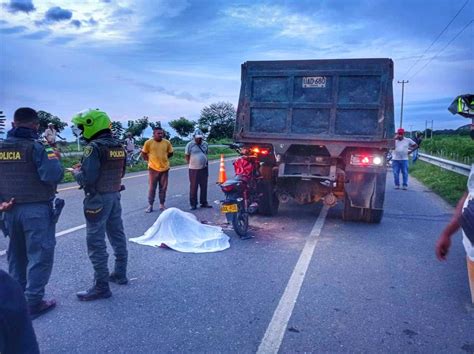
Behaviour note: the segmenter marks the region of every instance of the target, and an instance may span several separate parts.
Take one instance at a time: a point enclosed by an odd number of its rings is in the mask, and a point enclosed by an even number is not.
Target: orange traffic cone
[[[224,156],[225,155],[221,154],[220,166],[219,169],[218,182],[216,182],[220,184],[223,183],[227,180],[225,169],[224,160]]]

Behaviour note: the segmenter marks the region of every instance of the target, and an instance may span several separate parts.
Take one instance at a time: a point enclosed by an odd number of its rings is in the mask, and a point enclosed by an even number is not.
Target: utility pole
[[[428,122],[429,121],[425,120],[425,141],[427,138],[427,130]]]
[[[432,119],[431,124],[431,140],[433,137],[433,125],[434,121]]]
[[[403,81],[397,81],[397,82],[402,84],[402,89],[401,106],[400,119],[400,123],[399,128],[402,128],[403,119],[403,115],[404,97],[404,85],[407,83],[409,83],[409,81],[401,80]]]
[[[410,131],[410,138],[414,137],[413,136],[413,134],[411,133],[413,133],[412,129],[413,125],[409,125]]]

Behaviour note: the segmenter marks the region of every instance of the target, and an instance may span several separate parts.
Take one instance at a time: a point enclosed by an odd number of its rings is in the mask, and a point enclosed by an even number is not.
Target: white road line
[[[131,179],[141,177],[148,176],[148,173],[144,173],[144,174],[135,175],[131,176],[123,177],[122,180]],[[75,189],[79,189],[79,187],[77,186],[73,186],[71,187],[67,187],[59,189],[58,188],[58,192]],[[178,170],[188,168],[187,164],[182,166],[173,167],[170,169],[171,171]],[[220,160],[214,160],[209,163],[210,164],[220,163]],[[1,252],[0,254],[1,256]]]
[[[55,237],[59,237],[85,228],[87,224],[83,224],[66,230],[64,230],[55,234]],[[4,256],[6,254],[6,250],[1,250],[0,252],[0,256]]]
[[[56,232],[56,237],[62,236],[76,231],[79,230],[84,229],[86,226],[86,224],[84,224],[77,226],[57,233]]]
[[[86,223],[78,226],[56,233],[56,237],[62,236],[73,232],[82,229],[86,227]],[[125,177],[122,179],[128,179],[146,176],[148,176],[148,173],[144,174],[136,175],[133,176]],[[180,166],[171,168],[171,170],[178,170],[188,168],[188,167],[189,166],[185,165],[184,166]],[[58,189],[58,191],[61,191],[73,189],[77,189],[79,188],[75,186],[73,187],[69,187],[61,189]],[[5,255],[6,254],[6,250],[0,250],[0,257]],[[212,164],[220,162],[220,160],[214,160],[209,163]]]
[[[274,353],[278,353],[281,344],[290,318],[294,308],[308,268],[327,215],[328,207],[324,206],[310,233],[296,265],[283,294],[275,311],[257,352],[261,354]]]

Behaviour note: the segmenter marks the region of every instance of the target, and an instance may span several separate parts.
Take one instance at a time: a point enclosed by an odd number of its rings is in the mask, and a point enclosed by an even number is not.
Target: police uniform
[[[39,135],[32,129],[21,127],[12,129],[9,133],[6,140],[0,142],[0,202],[8,201],[12,198],[16,199],[11,210],[3,214],[10,240],[8,250],[9,273],[19,282],[23,289],[30,308],[40,304],[44,298],[45,287],[49,280],[53,264],[55,243],[55,223],[53,219],[52,202],[55,196],[56,187],[63,177],[63,169],[58,159],[51,148],[36,141]]]
[[[121,179],[125,172],[126,153],[119,141],[112,137],[108,131],[97,136],[85,147],[80,172],[75,174],[76,180],[85,191],[84,210],[86,216],[87,234],[87,245],[88,253],[94,269],[95,287],[109,293],[108,280],[109,282],[108,256],[105,238],[106,233],[114,252],[115,258],[115,268],[112,274],[116,278],[111,280],[121,280],[125,283],[126,277],[128,253],[121,214],[120,192],[122,188]],[[82,298],[79,292],[78,297],[82,300],[93,300],[93,298]],[[83,292],[82,297],[87,296],[87,292]]]

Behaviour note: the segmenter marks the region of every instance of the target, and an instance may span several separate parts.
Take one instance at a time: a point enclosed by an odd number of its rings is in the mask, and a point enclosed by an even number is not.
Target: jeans
[[[418,155],[419,151],[420,150],[416,149],[412,152],[412,159],[413,163],[416,162],[417,158],[418,160]]]
[[[408,180],[408,160],[392,160],[392,165],[394,177],[394,180],[395,186],[400,186],[399,175],[401,171],[402,175],[403,186],[407,186]]]
[[[56,243],[55,234],[55,223],[52,222],[52,211],[51,203],[28,203],[15,205],[12,209],[6,213],[6,223],[8,228],[10,240],[7,254],[9,266],[9,273],[23,288],[28,305],[33,306],[41,302],[44,296],[46,286],[49,280],[52,271],[54,258],[54,252]]]
[[[101,218],[97,221],[91,222],[86,219],[86,230],[87,234],[86,238],[88,254],[94,269],[94,280],[99,283],[103,283],[108,282],[109,271],[108,268],[108,256],[106,242],[106,234],[114,252],[115,260],[114,272],[120,275],[126,276],[128,255],[126,238],[121,217],[122,212],[119,192],[105,193],[101,194],[104,205]]]

